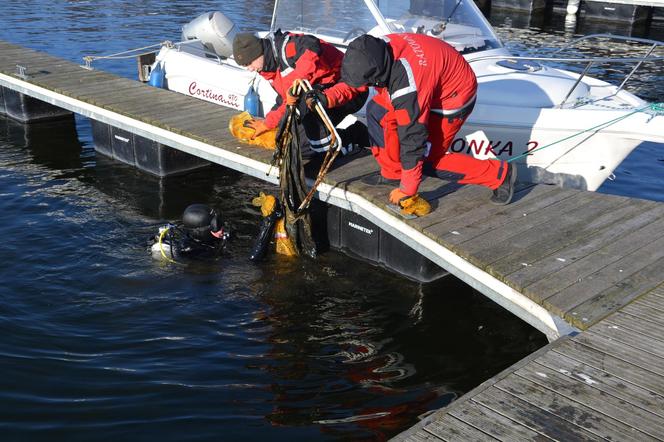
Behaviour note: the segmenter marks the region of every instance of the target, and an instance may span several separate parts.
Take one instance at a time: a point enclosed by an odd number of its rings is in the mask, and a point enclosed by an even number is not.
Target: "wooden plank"
[[[548,297],[557,293],[586,278],[593,273],[614,263],[626,255],[645,246],[654,240],[664,235],[664,219],[659,218],[653,223],[617,239],[594,253],[576,261],[574,266],[566,267],[557,272],[550,274],[544,278],[524,288],[525,294]]]
[[[400,441],[407,442],[436,442],[441,441],[441,439],[423,430],[419,430],[419,431],[411,433],[407,435],[403,436],[401,434],[389,440],[396,442]]]
[[[433,211],[431,217],[427,216],[415,220],[415,224],[419,226],[421,230],[432,229],[434,225],[439,224],[439,228],[444,229],[448,220],[454,218],[462,216],[482,205],[491,194],[487,189],[480,186],[466,185],[450,193],[446,193],[443,197],[436,199],[435,204],[432,204]],[[431,234],[425,232],[433,238]]]
[[[606,372],[615,377],[639,386],[660,396],[664,395],[664,376],[620,358],[606,353],[595,348],[573,340],[571,340],[552,350],[553,351],[584,364]]]
[[[433,206],[434,217],[423,217],[416,223],[421,226],[427,235],[433,238],[437,238],[440,234],[439,232],[447,232],[447,221],[459,216],[469,216],[485,204],[490,195],[490,191],[482,186],[467,185],[447,194],[442,198],[438,199],[437,204]],[[430,229],[430,233],[425,231]]]
[[[124,79],[112,79],[102,82],[97,82],[85,84],[82,83],[80,89],[74,86],[59,89],[55,86],[51,86],[55,92],[63,94],[78,100],[102,107],[103,107],[103,97],[110,97],[132,90],[135,86],[127,83]]]
[[[460,407],[450,409],[449,414],[466,423],[477,428],[481,428],[483,432],[499,440],[504,441],[543,440],[551,440],[550,438],[536,432],[481,405],[472,401],[467,401]]]
[[[214,124],[214,122],[209,120],[202,120],[199,122],[191,124],[187,129],[198,137],[206,139],[211,138],[211,135],[216,135],[221,127],[225,130],[229,137],[231,136],[228,130],[229,115],[222,113],[222,109],[218,110],[211,110],[211,112],[219,112],[220,117],[219,124]]]
[[[608,200],[592,198],[588,193],[577,193],[571,197],[536,211],[526,217],[513,218],[509,224],[496,229],[491,229],[461,243],[457,248],[472,257],[471,261],[484,266],[497,260],[502,257],[511,253],[515,248],[527,246],[526,240],[520,238],[527,233],[533,231],[543,233],[554,218],[557,225],[577,223],[575,224],[580,225],[579,219],[583,219],[586,210],[595,211],[606,207],[612,203]]]
[[[89,102],[94,103],[101,107],[105,106],[106,102],[116,99],[120,95],[138,91],[143,85],[120,78],[83,85],[75,90],[75,96],[80,99],[84,99]]]
[[[569,336],[564,336],[559,339],[539,349],[492,377],[488,379],[462,396],[436,412],[428,416],[405,433],[415,431],[416,428],[425,426],[429,422],[438,419],[442,419],[444,415],[454,410],[465,407],[465,404],[473,400],[478,395],[485,390],[493,387],[495,383],[512,375],[515,370],[530,363],[538,357],[550,350],[557,347],[571,339]],[[490,412],[497,412],[494,408]]]
[[[664,283],[663,285],[655,289],[651,292],[651,295],[654,296],[661,298],[663,303],[664,303]]]
[[[577,220],[569,223],[555,225],[546,229],[534,228],[520,234],[513,244],[512,253],[493,263],[491,267],[496,273],[506,275],[522,268],[524,263],[529,265],[538,260],[557,252],[564,247],[580,243],[585,243],[594,236],[606,231],[612,231],[615,225],[619,225],[632,217],[644,212],[645,208],[640,204],[630,204],[626,200],[624,205],[607,210],[597,207],[584,212]],[[650,203],[651,208],[655,203]]]
[[[177,118],[181,116],[183,112],[195,111],[199,110],[198,103],[190,103],[182,104],[178,106],[173,103],[162,102],[154,97],[149,96],[141,102],[141,96],[136,96],[132,107],[127,102],[116,104],[106,104],[104,107],[110,110],[118,112],[127,115],[133,115],[139,120],[151,123],[158,127],[169,127],[165,122],[168,118]],[[138,109],[131,109],[138,106]]]
[[[659,327],[664,326],[664,314],[662,313],[664,310],[664,298],[660,301],[662,309],[656,309],[647,306],[641,301],[645,299],[642,297],[620,309],[621,314],[629,315],[637,320],[643,320],[657,324]],[[647,299],[653,302],[658,302],[651,292],[646,295]]]
[[[83,69],[72,63],[51,56],[47,54],[41,53],[26,57],[18,53],[13,56],[0,58],[0,71],[9,75],[13,75],[17,73],[16,65],[21,65],[27,68],[27,73],[30,78],[35,78],[57,70],[67,70],[71,71],[76,67],[79,71]]]
[[[204,112],[198,111],[193,111],[186,115],[181,115],[177,117],[171,117],[163,121],[164,124],[171,127],[179,133],[195,133],[194,127],[198,126],[209,127],[212,125],[225,125],[226,119],[224,113],[206,110]]]
[[[654,341],[664,342],[664,317],[660,317],[658,321],[652,321],[644,319],[640,319],[628,314],[626,314],[621,310],[607,318],[600,324],[597,326],[604,326],[604,325],[622,328],[637,332],[649,338]]]
[[[614,322],[607,319],[596,325],[589,333],[597,334],[609,339],[616,343],[616,347],[622,350],[627,347],[662,358],[661,362],[664,366],[664,341],[660,335],[659,340],[630,329],[614,324]]]
[[[528,401],[496,387],[491,387],[474,397],[473,401],[552,439],[560,441],[600,441],[601,437],[568,420],[572,416],[584,426],[589,415],[584,415],[582,420],[574,409],[566,409],[558,402],[553,400],[553,396],[550,392],[540,401],[541,396],[544,392],[532,383],[528,383],[525,387],[534,394],[528,396]],[[520,380],[521,384],[525,384],[524,380]],[[535,403],[541,403],[541,407]]]
[[[222,127],[214,125],[204,130],[200,130],[196,131],[196,135],[208,143],[219,147],[224,149],[224,144],[228,141],[231,136],[226,125]]]
[[[664,309],[661,304],[662,303],[658,301],[650,294],[650,295],[639,298],[637,302],[645,308],[652,309],[656,314],[664,315]]]
[[[343,189],[350,189],[350,184],[353,184],[353,188],[355,192],[360,193],[364,189],[370,186],[359,181],[363,177],[375,172],[377,168],[376,162],[371,154],[364,154],[361,156],[352,157],[345,161],[342,168],[338,165],[328,173],[324,181],[332,186]]]
[[[647,352],[644,352],[636,348],[624,345],[619,345],[613,340],[599,334],[593,333],[592,329],[573,337],[573,340],[583,345],[612,356],[660,376],[664,376],[664,361],[659,357]]]
[[[85,87],[101,84],[112,81],[119,81],[130,82],[131,80],[106,72],[96,71],[91,71],[80,68],[72,70],[57,70],[46,76],[42,79],[45,87],[58,92],[69,94],[75,93]]]
[[[205,103],[201,101],[176,92],[159,89],[139,83],[138,82],[136,90],[131,95],[119,94],[105,103],[106,106],[112,106],[131,112],[136,112],[140,109],[150,109],[156,107],[162,107],[173,108],[197,105],[202,114],[205,110]],[[146,108],[146,105],[152,106]]]
[[[552,296],[546,298],[547,303],[554,306],[564,312],[569,312],[573,316],[577,316],[583,325],[591,322],[591,316],[582,316],[574,312],[575,308],[637,272],[642,270],[651,264],[659,266],[658,261],[664,257],[664,238],[660,238],[627,255],[605,267],[591,274],[572,285],[558,292]],[[651,288],[657,285],[653,284]]]
[[[575,315],[575,317],[590,317],[596,322],[602,319],[642,295],[648,292],[654,287],[660,284],[664,281],[664,256],[622,280],[614,286],[610,287],[591,299],[573,308],[570,313]]]
[[[664,396],[656,394],[649,390],[627,381],[622,378],[616,377],[607,372],[582,363],[557,352],[550,352],[536,360],[536,364],[541,365],[576,381],[580,381],[621,400],[664,418]],[[628,377],[630,373],[625,373],[622,377]]]
[[[64,72],[45,76],[43,80],[49,89],[65,94],[72,95],[76,95],[87,90],[111,85],[115,86],[135,83],[128,79],[104,72],[90,71],[82,69],[73,73],[68,73]]]
[[[44,70],[30,75],[29,82],[33,84],[49,90],[53,90],[52,84],[54,76],[59,75],[67,76],[69,78],[78,76],[83,75],[82,72],[84,70],[77,66],[70,66],[72,67],[61,69],[57,67],[57,71],[53,70],[49,71]]]
[[[181,94],[174,95],[173,99],[165,99],[158,89],[147,87],[141,87],[134,90],[131,95],[119,93],[111,96],[105,101],[104,106],[109,107],[112,105],[119,108],[134,111],[141,108],[150,108],[147,106],[154,106],[161,103],[161,106],[174,107],[185,104],[184,101],[175,99]]]
[[[585,404],[573,399],[529,378],[518,376],[513,376],[500,382],[496,387],[503,391],[530,403],[568,422],[568,426],[583,429],[602,439],[644,441],[630,436],[631,430],[623,423],[604,414]],[[645,436],[639,433],[641,437]]]
[[[574,191],[562,191],[552,186],[538,186],[526,191],[526,195],[510,205],[501,207],[486,203],[485,197],[479,197],[465,202],[449,201],[467,206],[457,216],[448,218],[445,222],[427,229],[428,235],[440,237],[440,243],[458,244],[491,230],[495,230],[508,223],[513,223],[516,219],[520,219],[538,210],[575,196],[578,192]],[[480,188],[486,196],[486,189]]]
[[[533,364],[515,372],[523,378],[555,393],[558,403],[562,402],[560,397],[564,397],[571,401],[574,410],[566,409],[570,416],[578,416],[579,423],[586,421],[585,428],[605,438],[617,440],[632,440],[636,441],[655,440],[664,438],[664,421],[658,416],[645,410],[588,385],[584,382],[569,377],[541,365]]]
[[[0,54],[0,71],[6,74],[12,74],[16,73],[16,65],[18,64],[30,68],[29,64],[42,62],[48,59],[54,59],[47,54],[34,52],[34,51],[23,48],[19,48],[17,49],[12,49],[4,51]]]
[[[80,71],[55,73],[44,77],[39,81],[42,81],[45,87],[56,92],[69,96],[75,96],[81,90],[86,87],[93,87],[96,85],[105,84],[111,82],[121,83],[130,81],[130,80],[110,74],[96,71],[92,72],[81,69]]]
[[[0,40],[0,54],[1,56],[3,52],[12,50],[13,49],[23,48],[10,42],[2,40]]]
[[[664,205],[658,203],[656,206],[638,215],[625,220],[609,229],[605,229],[584,241],[577,242],[557,251],[554,255],[547,256],[526,266],[514,272],[509,274],[510,285],[521,289],[558,271],[586,257],[599,250],[619,237],[647,226],[656,220],[664,217]],[[569,286],[573,281],[568,282]]]
[[[425,427],[425,431],[445,441],[454,442],[464,442],[468,441],[487,442],[493,442],[497,440],[476,428],[465,423],[452,416],[446,415],[442,419],[433,421]]]

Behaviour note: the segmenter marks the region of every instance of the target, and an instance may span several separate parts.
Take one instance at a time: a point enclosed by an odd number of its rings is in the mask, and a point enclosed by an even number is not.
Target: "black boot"
[[[389,179],[382,176],[380,172],[376,172],[361,178],[360,181],[365,184],[374,185],[385,185],[398,186],[401,180],[397,179]]]
[[[368,130],[366,126],[359,120],[344,129],[336,129],[344,144],[341,148],[342,155],[347,156],[356,154],[362,151],[369,146]]]
[[[506,163],[508,164],[508,168],[506,176],[502,184],[498,188],[494,190],[490,202],[496,205],[506,205],[510,203],[513,197],[514,193],[515,184],[517,177],[517,168],[510,163]]]

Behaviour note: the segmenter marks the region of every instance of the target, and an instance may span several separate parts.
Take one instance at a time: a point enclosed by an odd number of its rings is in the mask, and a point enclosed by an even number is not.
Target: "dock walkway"
[[[566,337],[552,343],[479,386],[445,408],[423,419],[418,425],[395,437],[393,441],[505,441],[528,440],[594,441],[598,440],[639,441],[664,440],[664,286],[660,286],[587,330],[573,337]]]
[[[439,179],[428,178],[423,181],[420,194],[431,200],[434,210],[426,217],[408,221],[396,216],[384,206],[390,189],[386,186],[368,186],[359,179],[377,170],[374,159],[368,153],[338,160],[319,190],[318,199],[352,211],[364,217],[545,333],[551,340],[577,330],[585,330],[664,282],[664,203],[539,185],[526,187],[518,192],[513,203],[504,207],[489,205],[490,190],[475,186],[458,186]],[[272,152],[240,143],[229,134],[228,121],[235,111],[217,105],[96,70],[85,70],[75,63],[0,41],[0,85],[68,110],[273,183],[277,182],[276,170],[267,175]],[[17,64],[27,68],[27,77],[17,74]]]

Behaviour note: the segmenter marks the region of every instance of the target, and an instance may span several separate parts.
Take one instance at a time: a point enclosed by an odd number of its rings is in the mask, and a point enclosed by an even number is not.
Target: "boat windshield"
[[[461,52],[465,53],[502,47],[502,45],[489,24],[473,0],[376,0],[380,12],[394,32],[416,32],[425,33],[441,38],[455,47]]]
[[[277,0],[273,17],[272,26],[273,32],[277,29],[315,34],[322,37],[328,37],[329,41],[340,43],[347,43],[354,38],[376,27],[377,23],[376,19],[363,0]]]
[[[501,44],[488,23],[472,0],[276,0],[271,31],[279,29],[313,34],[338,45],[346,45],[357,36],[367,33],[377,36],[389,33],[408,32],[425,33],[447,41],[462,53],[466,53],[501,47]]]

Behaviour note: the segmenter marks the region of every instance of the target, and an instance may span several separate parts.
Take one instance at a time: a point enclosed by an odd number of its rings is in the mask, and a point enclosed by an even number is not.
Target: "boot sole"
[[[517,168],[516,166],[512,166],[512,173],[510,179],[510,192],[509,196],[505,202],[497,202],[491,199],[490,200],[491,203],[495,205],[504,206],[502,205],[507,205],[512,201],[514,193],[515,183],[517,179]]]

